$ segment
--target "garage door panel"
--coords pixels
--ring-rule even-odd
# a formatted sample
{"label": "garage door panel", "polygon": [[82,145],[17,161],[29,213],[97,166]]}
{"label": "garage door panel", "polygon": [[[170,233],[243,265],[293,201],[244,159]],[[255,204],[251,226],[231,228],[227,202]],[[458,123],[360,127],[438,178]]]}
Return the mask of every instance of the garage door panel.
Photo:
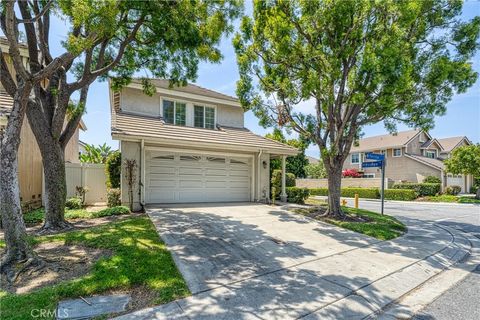
{"label": "garage door panel", "polygon": [[182,153],[176,154],[151,151],[147,156],[147,162],[146,175],[146,200],[150,203],[175,203],[198,202],[241,201],[250,201],[251,175],[250,161],[245,158],[234,158]]}

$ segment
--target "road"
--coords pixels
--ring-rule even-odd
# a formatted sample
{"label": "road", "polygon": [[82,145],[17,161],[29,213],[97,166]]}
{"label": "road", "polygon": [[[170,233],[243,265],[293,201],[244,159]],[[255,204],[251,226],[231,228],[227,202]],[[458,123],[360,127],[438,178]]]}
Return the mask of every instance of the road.
{"label": "road", "polygon": [[[480,206],[455,204],[432,204],[407,202],[403,203],[395,202],[385,202],[385,213],[403,219],[416,219],[425,221],[429,221],[448,226],[472,234],[480,239]],[[474,272],[445,292],[443,294],[415,316],[415,320],[428,320],[432,319],[443,320],[458,319],[469,320],[480,319],[480,308],[478,303],[480,300],[480,264]],[[363,209],[380,212],[380,202],[364,200],[361,200],[359,206]],[[348,200],[348,205],[352,205],[352,201]]]}

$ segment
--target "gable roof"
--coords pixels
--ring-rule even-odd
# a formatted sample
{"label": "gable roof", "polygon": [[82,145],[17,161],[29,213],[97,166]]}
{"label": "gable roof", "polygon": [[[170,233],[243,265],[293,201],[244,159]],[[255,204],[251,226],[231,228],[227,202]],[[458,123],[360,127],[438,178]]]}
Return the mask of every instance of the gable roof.
{"label": "gable roof", "polygon": [[439,170],[444,170],[445,167],[443,162],[442,161],[438,159],[434,159],[418,155],[409,154],[405,154],[405,156],[414,160],[421,163]]}
{"label": "gable roof", "polygon": [[[199,96],[212,98],[226,101],[234,104],[240,106],[239,99],[235,97],[228,95],[199,86],[198,85],[189,83],[185,86],[178,86],[170,87],[170,83],[169,80],[163,79],[148,79],[158,90],[165,92],[172,91],[169,93],[174,93],[175,91],[194,95]],[[134,78],[131,82],[127,87],[135,87],[137,88],[142,86],[142,78]]]}
{"label": "gable roof", "polygon": [[358,146],[352,146],[351,152],[355,152],[370,151],[387,148],[402,147],[404,146],[415,137],[423,131],[421,130],[411,130],[399,132],[395,134],[388,134],[369,137],[359,140]]}
{"label": "gable roof", "polygon": [[420,146],[420,148],[425,149],[429,148],[431,145],[435,143],[440,148],[442,152],[444,150],[443,145],[438,141],[439,140],[435,138],[427,141]]}
{"label": "gable roof", "polygon": [[443,152],[451,152],[456,147],[465,139],[467,142],[467,144],[471,144],[467,137],[463,136],[456,136],[458,137],[453,137],[438,139],[439,143],[440,142],[444,149]]}

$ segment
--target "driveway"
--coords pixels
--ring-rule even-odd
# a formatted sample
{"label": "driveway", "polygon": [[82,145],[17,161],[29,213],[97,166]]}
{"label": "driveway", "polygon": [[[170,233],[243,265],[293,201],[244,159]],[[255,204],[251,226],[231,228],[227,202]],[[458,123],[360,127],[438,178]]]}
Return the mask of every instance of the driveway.
{"label": "driveway", "polygon": [[468,242],[461,235],[457,235],[446,227],[429,224],[411,223],[407,235],[391,241],[381,241],[290,213],[277,207],[249,203],[239,204],[199,204],[162,207],[149,207],[147,211],[162,238],[169,248],[192,293],[190,297],[164,305],[135,312],[119,318],[126,319],[248,319],[341,318],[362,318],[371,314],[414,288],[467,254]]}

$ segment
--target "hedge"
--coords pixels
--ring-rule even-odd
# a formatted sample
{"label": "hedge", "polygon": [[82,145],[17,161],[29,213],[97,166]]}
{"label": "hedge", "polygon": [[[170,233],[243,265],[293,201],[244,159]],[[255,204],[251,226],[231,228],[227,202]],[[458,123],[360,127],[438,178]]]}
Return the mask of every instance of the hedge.
{"label": "hedge", "polygon": [[[281,191],[282,171],[280,170],[275,170],[272,172],[271,181],[271,185],[272,197],[276,199],[280,197],[279,196]],[[295,175],[291,173],[286,173],[286,187],[295,187]]]}
{"label": "hedge", "polygon": [[310,194],[309,189],[305,188],[293,187],[289,187],[287,188],[286,189],[287,197],[287,201],[292,203],[303,204],[304,204],[304,201],[308,198]]}
{"label": "hedge", "polygon": [[[354,197],[356,193],[361,198],[377,199],[380,198],[380,193],[378,188],[342,188],[341,192],[341,196],[346,197]],[[313,189],[309,189],[310,193],[310,195],[319,196],[328,196],[328,188],[311,188]]]}
{"label": "hedge", "polygon": [[411,189],[416,191],[419,197],[420,196],[435,196],[435,195],[440,193],[441,189],[441,184],[435,183],[399,183],[393,185],[393,189]]}
{"label": "hedge", "polygon": [[415,200],[418,196],[417,192],[415,190],[409,189],[386,189],[385,192],[385,199],[389,200],[393,200],[410,201]]}

